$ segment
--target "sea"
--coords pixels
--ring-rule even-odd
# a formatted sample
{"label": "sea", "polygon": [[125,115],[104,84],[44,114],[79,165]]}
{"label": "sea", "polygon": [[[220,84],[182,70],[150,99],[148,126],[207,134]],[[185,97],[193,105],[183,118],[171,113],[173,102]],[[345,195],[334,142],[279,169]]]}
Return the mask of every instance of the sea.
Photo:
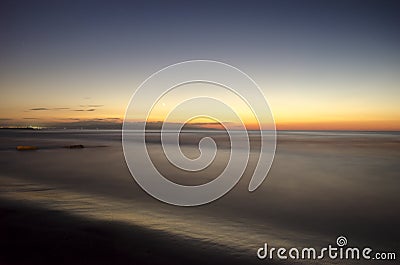
{"label": "sea", "polygon": [[[248,167],[235,187],[223,197],[204,205],[191,207],[174,206],[157,200],[141,188],[132,176],[126,163],[122,145],[121,130],[0,130],[0,198],[32,204],[91,219],[117,221],[172,235],[183,240],[195,240],[206,246],[221,248],[221,255],[235,255],[253,257],[258,263],[257,252],[266,242],[270,247],[297,248],[312,247],[320,249],[329,245],[337,246],[337,237],[345,237],[349,246],[362,248],[367,246],[376,251],[396,252],[399,248],[400,228],[400,132],[316,131],[278,131],[275,155],[270,171],[261,186],[253,192],[248,192],[248,185],[259,155],[258,143],[259,135],[250,133],[249,138],[252,145]],[[216,139],[218,150],[215,159],[209,168],[192,174],[173,168],[164,155],[157,132],[149,132],[147,145],[150,157],[159,170],[170,180],[183,185],[200,185],[215,179],[227,164],[230,152],[229,137],[217,131],[189,131],[181,133],[183,153],[191,157],[199,155],[199,140],[206,136]],[[309,261],[293,260],[294,264],[354,264],[352,260],[331,260],[326,259]],[[16,146],[36,146],[37,150],[17,151]],[[84,148],[70,148],[82,144]]]}

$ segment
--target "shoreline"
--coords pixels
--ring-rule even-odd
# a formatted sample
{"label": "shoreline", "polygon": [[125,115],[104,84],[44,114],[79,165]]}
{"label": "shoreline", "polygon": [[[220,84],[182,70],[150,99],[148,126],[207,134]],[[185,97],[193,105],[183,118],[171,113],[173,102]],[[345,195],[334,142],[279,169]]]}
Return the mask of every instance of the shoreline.
{"label": "shoreline", "polygon": [[0,264],[7,264],[135,264],[219,264],[223,263],[234,264],[255,264],[260,262],[254,254],[253,258],[240,255],[229,255],[229,251],[223,251],[222,247],[211,244],[207,245],[197,240],[177,238],[169,234],[117,221],[104,221],[86,218],[61,211],[48,209],[29,203],[0,198],[0,228],[2,236],[0,243]]}

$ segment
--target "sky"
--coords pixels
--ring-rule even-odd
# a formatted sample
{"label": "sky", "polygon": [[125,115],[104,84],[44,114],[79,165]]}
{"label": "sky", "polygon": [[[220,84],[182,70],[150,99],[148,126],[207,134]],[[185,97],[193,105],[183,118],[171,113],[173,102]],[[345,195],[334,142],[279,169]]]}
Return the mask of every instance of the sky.
{"label": "sky", "polygon": [[[220,61],[236,67],[248,74],[260,87],[268,101],[279,130],[400,130],[400,15],[400,4],[394,1],[136,1],[0,1],[0,126],[36,126],[76,124],[104,124],[121,122],[132,94],[147,77],[166,66],[186,60],[203,59]],[[196,88],[188,89],[192,95],[196,94]]]}

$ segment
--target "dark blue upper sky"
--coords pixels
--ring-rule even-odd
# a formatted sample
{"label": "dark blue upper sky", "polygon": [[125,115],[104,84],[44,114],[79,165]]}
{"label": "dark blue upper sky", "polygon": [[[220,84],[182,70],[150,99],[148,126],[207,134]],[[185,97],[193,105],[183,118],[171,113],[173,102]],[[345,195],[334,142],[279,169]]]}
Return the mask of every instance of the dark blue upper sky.
{"label": "dark blue upper sky", "polygon": [[258,57],[257,53],[279,51],[312,53],[318,55],[341,53],[369,53],[373,56],[399,56],[399,1],[161,1],[85,1],[1,1],[1,47],[2,66],[20,56],[70,59],[100,57],[118,57],[131,56],[145,60],[161,57],[172,57],[176,60],[202,56],[226,58],[230,56],[248,58]]}

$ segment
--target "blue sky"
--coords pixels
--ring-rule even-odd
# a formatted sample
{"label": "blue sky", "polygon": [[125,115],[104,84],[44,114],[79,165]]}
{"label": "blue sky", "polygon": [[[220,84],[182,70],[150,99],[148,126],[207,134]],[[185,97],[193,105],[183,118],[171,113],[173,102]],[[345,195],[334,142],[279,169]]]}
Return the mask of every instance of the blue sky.
{"label": "blue sky", "polygon": [[[37,123],[67,118],[86,119],[122,117],[130,96],[139,84],[152,73],[170,64],[193,59],[208,59],[221,61],[234,65],[247,73],[257,81],[267,96],[278,122],[291,124],[309,122],[353,122],[364,119],[366,123],[377,122],[392,123],[400,120],[399,108],[400,60],[399,4],[394,1],[175,1],[2,1],[0,9],[0,87],[2,91],[1,108],[2,118],[19,124],[25,118],[35,118]],[[66,109],[76,110],[82,105],[103,105],[92,111],[73,112]],[[35,108],[48,108],[52,111],[30,111]],[[54,108],[66,108],[63,112]]]}

